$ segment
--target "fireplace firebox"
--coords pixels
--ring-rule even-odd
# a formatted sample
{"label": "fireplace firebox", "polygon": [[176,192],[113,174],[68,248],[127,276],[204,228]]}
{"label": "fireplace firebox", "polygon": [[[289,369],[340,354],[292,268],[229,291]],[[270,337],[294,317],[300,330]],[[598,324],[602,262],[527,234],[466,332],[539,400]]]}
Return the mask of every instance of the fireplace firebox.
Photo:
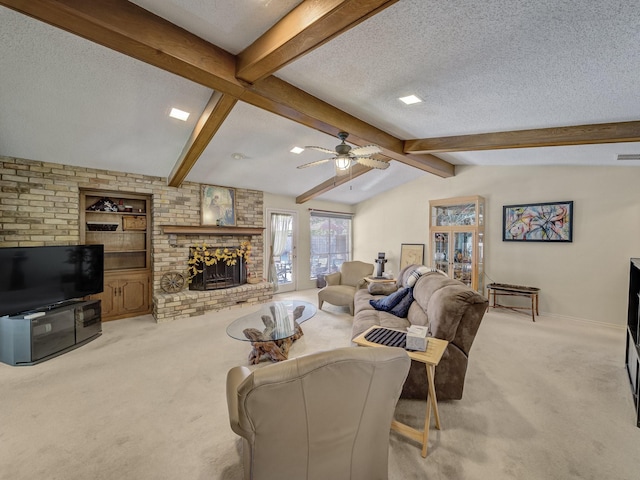
{"label": "fireplace firebox", "polygon": [[[195,264],[196,269],[201,272],[197,273],[191,280],[189,287],[190,290],[212,290],[228,288],[241,285],[246,283],[246,270],[244,258],[240,255],[235,258],[235,263],[230,265],[224,260],[220,260],[215,263],[208,265],[201,261],[197,261]],[[236,250],[236,247],[222,247],[223,249]],[[193,258],[193,247],[190,253],[190,262]]]}

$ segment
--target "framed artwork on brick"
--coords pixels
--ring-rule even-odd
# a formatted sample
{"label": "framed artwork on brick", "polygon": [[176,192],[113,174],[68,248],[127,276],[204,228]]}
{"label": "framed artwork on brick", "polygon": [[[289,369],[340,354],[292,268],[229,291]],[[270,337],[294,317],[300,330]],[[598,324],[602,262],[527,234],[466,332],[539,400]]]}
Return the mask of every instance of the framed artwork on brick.
{"label": "framed artwork on brick", "polygon": [[203,185],[201,193],[201,221],[202,225],[232,226],[236,226],[235,193],[235,188]]}

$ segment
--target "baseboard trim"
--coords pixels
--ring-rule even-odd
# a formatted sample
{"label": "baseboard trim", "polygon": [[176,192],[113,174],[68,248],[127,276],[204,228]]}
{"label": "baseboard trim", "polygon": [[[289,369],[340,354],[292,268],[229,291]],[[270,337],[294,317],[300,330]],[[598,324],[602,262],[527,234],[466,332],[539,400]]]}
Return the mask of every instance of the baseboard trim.
{"label": "baseboard trim", "polygon": [[626,329],[626,324],[624,325],[613,324],[606,322],[570,316],[566,315],[556,314],[545,312],[540,312],[540,316],[551,317],[574,321],[583,323],[587,323],[611,328],[622,331]]}

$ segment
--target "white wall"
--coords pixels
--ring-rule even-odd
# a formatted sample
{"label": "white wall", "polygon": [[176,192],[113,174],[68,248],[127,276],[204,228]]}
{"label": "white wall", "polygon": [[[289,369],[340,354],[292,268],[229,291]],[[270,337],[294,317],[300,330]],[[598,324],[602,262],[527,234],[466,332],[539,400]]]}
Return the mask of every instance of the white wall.
{"label": "white wall", "polygon": [[[353,206],[329,202],[314,200],[309,201],[302,204],[295,204],[295,197],[280,196],[271,194],[264,192],[264,204],[265,212],[269,209],[276,209],[293,212],[297,212],[298,223],[297,230],[298,234],[297,253],[297,289],[302,290],[316,287],[316,280],[310,280],[310,214],[309,209],[317,209],[337,212],[352,213],[356,210]],[[268,255],[269,249],[269,241],[266,237],[266,233],[267,229],[265,227],[264,247],[265,254]],[[269,266],[266,258],[265,259],[265,269]],[[265,222],[270,221],[265,213]],[[265,271],[265,278],[267,277],[266,270]]]}
{"label": "white wall", "polygon": [[[486,200],[485,253],[486,281],[541,287],[539,311],[625,326],[628,289],[629,257],[640,257],[640,169],[632,167],[486,167],[465,166],[456,168],[456,176],[448,179],[428,175],[357,205],[354,226],[354,259],[373,262],[379,252],[384,251],[389,261],[384,271],[398,272],[400,243],[425,243],[425,263],[430,259],[428,232],[429,200],[470,195],[482,195]],[[502,242],[502,205],[574,200],[573,243],[530,243]]]}

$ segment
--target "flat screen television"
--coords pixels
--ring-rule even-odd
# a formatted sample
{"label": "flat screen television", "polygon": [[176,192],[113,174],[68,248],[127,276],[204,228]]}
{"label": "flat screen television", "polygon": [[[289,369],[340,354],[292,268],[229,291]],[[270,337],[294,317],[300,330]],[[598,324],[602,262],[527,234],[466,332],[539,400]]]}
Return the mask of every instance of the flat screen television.
{"label": "flat screen television", "polygon": [[102,292],[104,283],[104,245],[71,245],[64,246],[20,247],[0,248],[0,316],[18,314],[22,312],[49,308],[53,305],[69,300]]}

